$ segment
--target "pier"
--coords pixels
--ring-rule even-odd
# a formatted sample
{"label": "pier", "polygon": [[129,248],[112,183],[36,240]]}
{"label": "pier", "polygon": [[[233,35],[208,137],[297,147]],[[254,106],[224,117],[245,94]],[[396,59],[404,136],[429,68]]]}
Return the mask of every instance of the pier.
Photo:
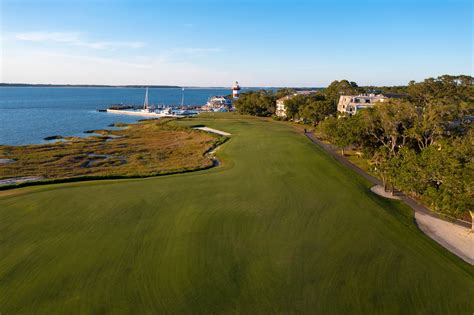
{"label": "pier", "polygon": [[185,117],[182,115],[174,115],[172,114],[168,115],[155,112],[150,112],[135,110],[126,110],[110,109],[106,109],[105,112],[115,114],[122,114],[135,116],[150,117]]}

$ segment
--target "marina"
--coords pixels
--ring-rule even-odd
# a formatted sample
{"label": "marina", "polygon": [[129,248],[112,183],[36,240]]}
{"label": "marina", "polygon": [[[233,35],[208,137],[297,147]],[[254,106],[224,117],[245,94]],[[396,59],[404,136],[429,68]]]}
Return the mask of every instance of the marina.
{"label": "marina", "polygon": [[185,88],[182,88],[181,105],[170,105],[166,106],[162,105],[154,105],[149,103],[149,91],[148,86],[145,90],[145,94],[144,101],[142,106],[134,105],[113,104],[105,109],[98,109],[97,112],[104,112],[114,114],[159,118],[179,118],[195,116],[202,112],[223,112],[234,111],[233,101],[238,99],[240,94],[241,89],[237,81],[236,81],[232,87],[232,94],[227,96],[223,95],[209,97],[207,103],[203,106],[197,106],[185,105]]}
{"label": "marina", "polygon": [[166,118],[176,118],[187,117],[197,115],[197,111],[183,110],[177,110],[175,111],[171,109],[165,109],[157,111],[134,110],[107,109],[106,110],[107,113],[116,114],[127,115],[147,117]]}
{"label": "marina", "polygon": [[[131,105],[113,105],[106,109],[105,108],[105,112],[113,114],[123,114],[127,115],[147,117],[164,118],[179,118],[192,116],[197,115],[197,111],[191,110],[188,108],[184,108],[184,88],[182,88],[182,92],[181,103],[179,108],[168,106],[150,105],[148,95],[149,91],[147,86],[145,92],[145,96],[143,105],[141,108],[137,106]],[[104,110],[97,110],[100,112],[104,112]]]}

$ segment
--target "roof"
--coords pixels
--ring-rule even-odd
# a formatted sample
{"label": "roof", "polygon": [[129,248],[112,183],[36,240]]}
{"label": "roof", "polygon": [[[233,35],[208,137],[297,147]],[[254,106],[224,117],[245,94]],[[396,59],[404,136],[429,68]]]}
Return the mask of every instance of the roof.
{"label": "roof", "polygon": [[341,95],[340,98],[353,98],[364,99],[368,99],[372,100],[375,99],[379,99],[388,98],[386,95],[382,94],[376,94],[378,95],[370,94],[360,94],[358,95]]}
{"label": "roof", "polygon": [[304,90],[302,91],[297,91],[294,93],[290,95],[287,95],[278,99],[277,101],[285,101],[290,99],[296,96],[301,95],[309,95],[317,93],[319,91],[313,90]]}
{"label": "roof", "polygon": [[308,95],[318,93],[318,91],[316,90],[299,90],[301,91],[296,91],[296,94],[301,95]]}
{"label": "roof", "polygon": [[288,100],[294,97],[296,95],[289,95],[282,97],[277,100],[278,101],[283,101]]}

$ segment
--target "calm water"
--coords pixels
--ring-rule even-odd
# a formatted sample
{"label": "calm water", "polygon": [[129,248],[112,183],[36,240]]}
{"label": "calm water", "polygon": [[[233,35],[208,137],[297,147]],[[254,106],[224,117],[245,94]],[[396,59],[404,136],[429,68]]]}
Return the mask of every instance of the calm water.
{"label": "calm water", "polygon": [[[6,87],[0,89],[0,144],[15,145],[39,143],[44,143],[43,138],[54,135],[71,136],[84,136],[84,130],[107,128],[109,124],[117,122],[133,122],[143,118],[124,115],[118,115],[96,112],[96,108],[104,108],[112,104],[120,103],[129,104],[143,104],[145,89],[131,88],[52,88],[24,87],[18,88]],[[178,88],[165,88],[161,89],[149,89],[149,100],[150,104],[176,105],[181,103],[182,90]],[[184,89],[185,104],[194,105],[204,105],[209,97],[215,95],[226,95],[231,93],[231,89],[197,89]]]}

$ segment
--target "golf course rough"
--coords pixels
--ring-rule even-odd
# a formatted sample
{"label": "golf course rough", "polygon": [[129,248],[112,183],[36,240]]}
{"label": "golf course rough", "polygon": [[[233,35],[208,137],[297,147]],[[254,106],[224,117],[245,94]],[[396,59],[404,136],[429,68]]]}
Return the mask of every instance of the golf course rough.
{"label": "golf course rough", "polygon": [[417,229],[410,209],[397,201],[385,200],[371,193],[367,182],[338,163],[287,124],[232,114],[223,114],[176,122],[182,126],[203,125],[230,133],[232,138],[217,151],[222,166],[204,171],[144,179],[111,180],[29,187],[0,193],[0,313],[5,314],[89,314],[215,313],[266,314],[284,313],[357,314],[471,314],[474,310],[474,268],[448,252]]}

